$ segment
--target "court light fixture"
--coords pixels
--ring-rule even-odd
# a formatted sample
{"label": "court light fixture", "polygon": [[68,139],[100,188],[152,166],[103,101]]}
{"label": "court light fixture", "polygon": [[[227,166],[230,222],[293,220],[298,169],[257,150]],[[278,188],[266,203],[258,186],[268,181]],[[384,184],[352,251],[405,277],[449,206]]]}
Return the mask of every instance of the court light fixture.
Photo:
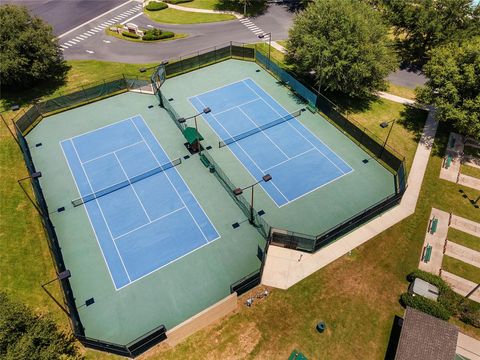
{"label": "court light fixture", "polygon": [[379,158],[381,158],[385,149],[386,146],[392,130],[394,125],[396,121],[396,119],[394,119],[392,120],[387,122],[385,121],[380,124],[380,127],[384,129],[384,128],[388,127],[391,122],[391,125],[385,140],[382,147],[381,151],[379,155]]}
{"label": "court light fixture", "polygon": [[388,127],[388,122],[382,122],[380,125],[381,128],[385,128]]}
{"label": "court light fixture", "polygon": [[23,181],[28,180],[36,179],[41,177],[42,173],[39,171],[37,171],[26,177],[18,180],[17,181],[22,190],[42,218],[44,215],[41,210],[37,204],[31,197],[24,187],[23,186]]}
{"label": "court light fixture", "polygon": [[57,276],[53,279],[41,285],[42,288],[47,294],[60,308],[69,318],[70,314],[66,308],[47,290],[46,286],[55,281],[61,281],[67,279],[71,277],[71,271],[67,269],[57,274]]}
{"label": "court light fixture", "polygon": [[266,174],[262,176],[262,179],[253,184],[243,188],[236,188],[232,190],[233,194],[236,196],[238,196],[242,194],[244,190],[251,188],[250,213],[250,215],[249,220],[250,224],[255,225],[254,222],[254,205],[253,207],[254,201],[254,186],[262,182],[267,182],[271,180],[272,180],[272,176],[270,174]]}

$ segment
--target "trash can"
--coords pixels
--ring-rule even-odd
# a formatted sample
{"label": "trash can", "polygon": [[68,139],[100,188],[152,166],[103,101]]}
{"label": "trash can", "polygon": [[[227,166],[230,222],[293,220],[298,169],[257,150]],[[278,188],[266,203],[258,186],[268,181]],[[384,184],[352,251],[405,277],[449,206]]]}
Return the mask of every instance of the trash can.
{"label": "trash can", "polygon": [[322,321],[320,321],[316,326],[316,328],[319,333],[323,333],[325,330],[326,326],[324,322]]}
{"label": "trash can", "polygon": [[215,173],[215,166],[211,164],[209,167],[210,174],[211,173]]}

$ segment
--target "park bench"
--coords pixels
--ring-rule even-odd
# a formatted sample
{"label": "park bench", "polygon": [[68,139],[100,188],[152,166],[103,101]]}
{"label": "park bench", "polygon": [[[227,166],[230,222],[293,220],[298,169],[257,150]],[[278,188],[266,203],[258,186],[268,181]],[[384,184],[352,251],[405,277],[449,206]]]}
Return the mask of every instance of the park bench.
{"label": "park bench", "polygon": [[209,167],[210,163],[208,159],[202,154],[200,157],[201,162],[203,163],[205,167]]}
{"label": "park bench", "polygon": [[423,262],[428,263],[430,261],[432,252],[432,246],[429,244],[427,244],[424,248],[423,256],[422,257],[422,261],[425,261]]}
{"label": "park bench", "polygon": [[450,140],[450,142],[449,146],[452,148],[456,147],[455,146],[455,144],[456,140],[455,137],[452,136]]}
{"label": "park bench", "polygon": [[430,232],[431,234],[435,234],[436,230],[437,232],[438,220],[439,222],[438,218],[436,218],[434,217],[431,222],[430,228]]}
{"label": "park bench", "polygon": [[447,155],[447,157],[445,163],[445,167],[447,170],[450,166],[452,162],[452,157],[451,155]]}

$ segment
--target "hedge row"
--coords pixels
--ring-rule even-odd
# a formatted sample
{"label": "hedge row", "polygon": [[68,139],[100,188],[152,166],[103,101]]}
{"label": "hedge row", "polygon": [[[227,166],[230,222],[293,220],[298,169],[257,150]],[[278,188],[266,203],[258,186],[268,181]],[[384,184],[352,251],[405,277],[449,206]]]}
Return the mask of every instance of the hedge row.
{"label": "hedge row", "polygon": [[172,32],[167,31],[163,31],[160,29],[152,29],[150,30],[146,30],[142,39],[145,41],[152,41],[157,40],[170,38],[174,37],[174,33]]}
{"label": "hedge row", "polygon": [[140,39],[140,36],[136,34],[128,32],[129,31],[124,31],[123,33],[122,31],[122,36],[135,39]]}
{"label": "hedge row", "polygon": [[151,1],[146,7],[147,10],[150,11],[157,11],[162,10],[168,8],[168,6],[165,2],[161,2]]}
{"label": "hedge row", "polygon": [[451,314],[444,306],[437,302],[429,299],[422,296],[414,295],[409,293],[405,293],[401,295],[401,303],[405,306],[409,306],[443,320],[447,320],[450,318]]}
{"label": "hedge row", "polygon": [[[480,328],[480,304],[470,299],[467,299],[453,291],[447,283],[439,276],[417,269],[407,276],[407,280],[411,282],[418,278],[428,282],[435,286],[437,286],[439,290],[438,302],[430,301],[437,305],[440,305],[445,311],[454,316],[458,316],[460,320],[475,327]],[[415,307],[421,305],[414,301],[412,305],[408,305],[426,312],[434,316],[431,312]],[[426,303],[421,303],[422,308],[429,305]],[[406,299],[406,294],[403,294],[401,299],[403,303],[404,296]],[[432,311],[436,313],[437,309],[433,309]],[[423,297],[417,296],[414,298],[421,298]]]}
{"label": "hedge row", "polygon": [[179,4],[184,3],[191,2],[194,0],[165,0],[166,3],[175,4]]}

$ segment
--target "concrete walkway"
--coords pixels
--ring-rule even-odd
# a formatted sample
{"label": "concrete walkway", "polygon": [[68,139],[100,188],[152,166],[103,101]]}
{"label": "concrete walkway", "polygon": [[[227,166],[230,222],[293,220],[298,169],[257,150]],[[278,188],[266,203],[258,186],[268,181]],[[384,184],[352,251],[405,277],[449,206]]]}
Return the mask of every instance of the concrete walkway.
{"label": "concrete walkway", "polygon": [[407,105],[414,105],[416,102],[414,100],[408,99],[395,95],[383,92],[378,92],[377,95],[382,98],[398,103],[404,104]]}
{"label": "concrete walkway", "polygon": [[456,243],[447,240],[445,251],[445,255],[447,255],[469,264],[480,268],[480,252],[474,250]]}
{"label": "concrete walkway", "polygon": [[480,341],[475,339],[460,332],[458,334],[456,353],[465,357],[470,360],[480,360]]}
{"label": "concrete walkway", "polygon": [[434,112],[432,109],[428,115],[418,147],[413,161],[408,180],[408,187],[399,205],[353,231],[337,241],[321,249],[314,254],[310,254],[270,245],[262,279],[264,285],[280,288],[287,289],[293,285],[357,247],[414,213],[424,176],[426,170],[438,124],[434,117]]}
{"label": "concrete walkway", "polygon": [[[452,132],[450,135],[445,155],[439,177],[442,179],[453,182],[457,182],[460,173],[461,157],[464,148],[463,145],[463,139],[461,135]],[[447,163],[447,157],[451,156],[451,162],[448,168],[446,167]],[[450,146],[454,140],[454,146],[452,147]]]}
{"label": "concrete walkway", "polygon": [[471,220],[467,219],[461,217],[456,215],[452,215],[451,221],[450,224],[451,227],[461,231],[465,232],[474,236],[480,237],[480,223],[475,222]]}
{"label": "concrete walkway", "polygon": [[[419,269],[438,275],[440,274],[440,269],[442,268],[442,264],[444,251],[445,241],[448,231],[450,214],[446,212],[433,208],[432,209],[429,222],[426,230],[426,234],[419,262]],[[422,260],[427,245],[432,246],[432,251],[430,259],[428,262]],[[433,235],[430,230],[432,221],[434,218],[438,219],[438,223],[436,232]]]}
{"label": "concrete walkway", "polygon": [[[473,282],[458,276],[449,272],[445,270],[442,270],[441,275],[442,279],[446,281],[451,287],[455,292],[463,296],[467,295],[471,291],[478,285]],[[480,289],[477,289],[469,298],[475,301],[480,303]]]}

